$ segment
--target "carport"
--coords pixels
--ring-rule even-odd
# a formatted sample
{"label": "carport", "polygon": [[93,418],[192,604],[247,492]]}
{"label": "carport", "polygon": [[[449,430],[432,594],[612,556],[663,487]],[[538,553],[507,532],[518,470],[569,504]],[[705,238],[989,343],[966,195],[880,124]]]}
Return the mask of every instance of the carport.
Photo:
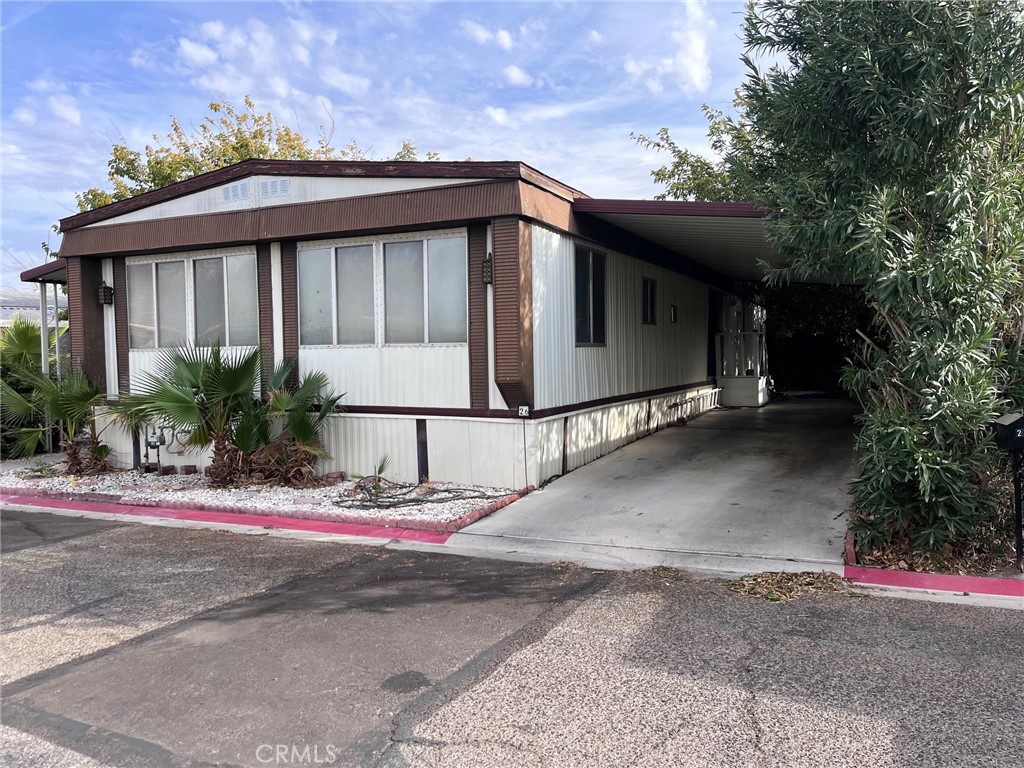
{"label": "carport", "polygon": [[[682,426],[670,428],[636,442],[560,478],[522,500],[456,534],[448,543],[465,551],[515,559],[571,560],[598,567],[631,568],[663,565],[696,570],[743,573],[771,570],[842,570],[849,484],[856,476],[854,405],[842,400],[794,399],[760,408],[730,408],[712,411]],[[760,261],[777,264],[780,259],[765,238],[763,212],[753,204],[584,199],[573,202],[574,213],[624,230],[669,249],[735,282],[737,294],[743,282],[761,280]],[[763,327],[749,314],[740,327],[722,327],[717,340],[716,379],[724,394],[732,387],[733,403],[758,406],[767,403]]]}
{"label": "carport", "polygon": [[752,573],[769,570],[810,571],[829,570],[842,573],[847,491],[858,470],[854,449],[854,405],[840,400],[796,399],[759,408],[714,410],[682,426],[665,429],[586,465],[453,536],[445,547],[476,554],[520,560],[569,560],[596,567],[627,569],[657,566],[732,573]]}

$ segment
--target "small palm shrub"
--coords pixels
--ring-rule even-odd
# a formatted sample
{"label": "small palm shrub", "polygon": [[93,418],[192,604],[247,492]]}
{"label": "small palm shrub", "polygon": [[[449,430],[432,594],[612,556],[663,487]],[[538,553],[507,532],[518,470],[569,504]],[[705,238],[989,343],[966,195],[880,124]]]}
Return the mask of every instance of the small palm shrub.
{"label": "small palm shrub", "polygon": [[169,425],[188,435],[185,445],[196,450],[214,449],[208,474],[211,483],[223,487],[245,479],[292,485],[308,484],[315,476],[316,461],[328,457],[321,444],[322,431],[329,415],[336,410],[340,396],[326,391],[327,375],[318,372],[305,375],[295,386],[291,385],[294,360],[280,364],[268,381],[266,398],[258,398],[260,350],[246,352],[188,347],[169,349],[157,357],[153,371],[145,375],[142,383],[114,409],[115,417],[128,428],[136,429],[148,422]]}
{"label": "small palm shrub", "polygon": [[95,474],[109,469],[108,459],[111,449],[100,440],[101,431],[97,427],[94,408],[103,403],[103,392],[80,371],[72,370],[58,380],[28,366],[18,372],[18,382],[29,391],[20,391],[6,379],[0,380],[0,422],[14,438],[11,456],[29,456],[35,453],[45,441],[47,422],[56,424],[60,435],[60,446],[66,455],[66,470],[68,474]]}

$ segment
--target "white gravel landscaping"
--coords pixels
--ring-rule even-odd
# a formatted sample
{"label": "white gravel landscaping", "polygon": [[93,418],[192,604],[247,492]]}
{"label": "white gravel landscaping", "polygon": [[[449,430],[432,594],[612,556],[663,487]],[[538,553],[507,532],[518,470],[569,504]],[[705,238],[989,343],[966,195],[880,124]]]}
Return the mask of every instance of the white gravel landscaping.
{"label": "white gravel landscaping", "polygon": [[144,474],[134,470],[113,472],[92,477],[73,477],[61,474],[41,476],[36,465],[9,467],[5,465],[0,470],[0,488],[52,494],[82,495],[83,499],[105,500],[92,494],[110,495],[110,501],[164,505],[173,507],[222,508],[259,514],[331,520],[364,518],[410,522],[447,523],[515,494],[513,490],[443,483],[427,483],[417,486],[383,482],[369,499],[364,491],[370,482],[347,480],[312,488],[291,488],[261,485],[249,485],[224,489],[211,487],[202,475],[170,475]]}

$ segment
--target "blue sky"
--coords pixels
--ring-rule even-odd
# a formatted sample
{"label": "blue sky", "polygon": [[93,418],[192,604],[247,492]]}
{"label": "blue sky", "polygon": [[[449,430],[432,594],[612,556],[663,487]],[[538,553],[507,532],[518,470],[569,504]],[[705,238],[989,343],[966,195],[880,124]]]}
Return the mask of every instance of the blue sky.
{"label": "blue sky", "polygon": [[630,141],[630,131],[652,134],[667,125],[680,144],[707,153],[702,103],[726,109],[743,75],[739,35],[743,2],[387,3],[302,2],[68,3],[3,2],[0,6],[2,29],[2,284],[18,287],[17,272],[44,261],[40,241],[60,242],[48,226],[76,211],[74,194],[93,186],[108,187],[105,168],[113,141],[139,148],[168,132],[171,114],[188,126],[199,122],[211,100],[254,98],[257,107],[315,138],[319,126],[334,124],[334,145],[343,147],[353,137],[373,157],[384,159],[408,140],[447,159],[520,160],[593,196],[649,198],[658,192],[648,174],[662,159]]}

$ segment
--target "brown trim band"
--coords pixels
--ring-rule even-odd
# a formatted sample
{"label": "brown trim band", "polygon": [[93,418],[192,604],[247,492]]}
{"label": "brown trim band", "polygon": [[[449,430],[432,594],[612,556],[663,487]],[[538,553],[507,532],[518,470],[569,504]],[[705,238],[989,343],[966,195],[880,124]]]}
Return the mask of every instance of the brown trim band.
{"label": "brown trim band", "polygon": [[[354,406],[344,406],[344,412],[359,415],[389,415],[478,418],[520,420],[514,409],[505,410],[474,408],[425,408],[390,406]],[[597,407],[644,399],[713,385],[714,381],[709,379],[703,381],[592,400],[564,406],[534,410],[529,420],[539,419],[582,411]]]}
{"label": "brown trim band", "polygon": [[288,239],[303,240],[438,228],[518,214],[520,209],[519,186],[515,181],[488,181],[484,182],[325,200],[229,212],[153,219],[72,230],[65,234],[61,246],[63,255],[97,257],[123,254],[132,255],[218,247]]}

